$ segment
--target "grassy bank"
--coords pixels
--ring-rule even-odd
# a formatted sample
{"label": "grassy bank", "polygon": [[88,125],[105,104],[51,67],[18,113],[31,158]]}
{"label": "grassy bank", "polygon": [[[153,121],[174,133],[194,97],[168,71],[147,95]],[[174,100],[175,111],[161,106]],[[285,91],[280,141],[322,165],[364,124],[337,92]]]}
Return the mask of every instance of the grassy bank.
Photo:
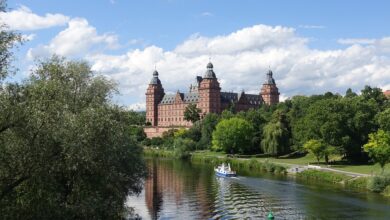
{"label": "grassy bank", "polygon": [[[222,163],[229,163],[236,169],[242,169],[281,174],[286,174],[289,166],[296,165],[306,165],[313,162],[315,158],[309,155],[299,158],[283,158],[279,159],[275,158],[264,158],[260,157],[246,158],[242,158],[232,157],[220,152],[202,151],[195,151],[197,152],[192,152],[191,161],[195,163],[206,163],[215,166]],[[368,190],[390,196],[390,177],[383,177],[379,176],[371,177],[354,177],[344,174],[335,172],[320,170],[315,170],[311,169],[295,174],[297,179],[309,182],[336,184],[341,186],[347,189],[364,191]],[[175,156],[174,151],[155,149],[145,149],[143,153],[147,156],[156,157],[165,157],[174,158]],[[361,168],[362,165],[344,165],[343,170],[359,173],[360,170],[353,169],[357,166]],[[364,165],[366,168],[361,173],[373,172],[371,170],[376,167],[373,165]],[[333,165],[332,168],[336,168]]]}
{"label": "grassy bank", "polygon": [[369,179],[369,177],[353,177],[346,175],[338,173],[324,171],[314,170],[305,170],[305,171],[295,174],[297,178],[309,181],[314,181],[323,183],[338,184],[339,184],[345,187],[345,188],[352,189],[367,190],[367,186]]}
{"label": "grassy bank", "polygon": [[229,163],[234,167],[240,169],[244,169],[260,171],[282,174],[286,174],[286,167],[282,165],[269,162],[269,161],[260,162],[254,158],[250,159],[230,158],[226,157],[222,157],[219,155],[215,155],[213,156],[209,155],[205,156],[201,154],[193,154],[191,158],[191,161],[197,163],[206,163],[214,165],[214,166],[223,163]]}
{"label": "grassy bank", "polygon": [[173,158],[175,157],[174,152],[170,150],[158,149],[148,148],[144,148],[144,152],[143,150],[144,156],[151,157],[169,158]]}

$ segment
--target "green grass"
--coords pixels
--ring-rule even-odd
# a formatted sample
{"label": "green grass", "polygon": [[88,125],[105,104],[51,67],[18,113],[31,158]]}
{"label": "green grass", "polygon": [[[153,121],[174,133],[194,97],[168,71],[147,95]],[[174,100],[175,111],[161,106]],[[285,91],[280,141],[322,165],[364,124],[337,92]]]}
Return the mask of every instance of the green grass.
{"label": "green grass", "polygon": [[[297,165],[301,165],[316,164],[317,162],[316,158],[310,154],[305,155],[307,156],[296,158],[274,158],[270,157],[266,158],[256,158],[259,162],[263,162],[268,161],[274,163],[281,164],[286,166]],[[376,164],[374,165],[370,164],[362,165],[354,165],[347,164],[343,165],[332,165],[329,167],[338,170],[357,173],[366,174],[380,174],[381,172],[380,166]],[[216,152],[205,150],[203,151],[197,151],[193,153],[199,156],[211,156],[226,157],[226,154],[220,152]],[[390,163],[385,167],[385,171],[390,171]],[[339,157],[331,157],[330,160],[339,160]],[[320,160],[321,166],[326,166],[323,160]]]}

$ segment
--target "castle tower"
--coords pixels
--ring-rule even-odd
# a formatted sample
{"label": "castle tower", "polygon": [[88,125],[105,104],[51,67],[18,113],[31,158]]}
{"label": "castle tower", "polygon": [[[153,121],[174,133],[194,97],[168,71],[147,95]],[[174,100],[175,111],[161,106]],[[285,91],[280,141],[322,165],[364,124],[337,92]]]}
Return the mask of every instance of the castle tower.
{"label": "castle tower", "polygon": [[153,77],[150,82],[147,89],[146,94],[146,121],[151,123],[152,126],[157,126],[158,124],[158,105],[162,99],[165,93],[163,88],[161,82],[158,77],[158,72],[155,70],[153,73]]}
{"label": "castle tower", "polygon": [[221,98],[220,91],[221,89],[219,83],[213,70],[213,65],[210,61],[207,65],[207,69],[202,80],[201,81],[199,85],[198,91],[200,100],[198,104],[198,108],[202,109],[202,114],[213,113],[220,113],[221,111]]}
{"label": "castle tower", "polygon": [[279,94],[278,89],[276,85],[275,81],[273,77],[273,74],[271,70],[270,69],[267,73],[267,77],[261,89],[261,93],[260,94],[262,97],[266,105],[273,105],[279,103]]}

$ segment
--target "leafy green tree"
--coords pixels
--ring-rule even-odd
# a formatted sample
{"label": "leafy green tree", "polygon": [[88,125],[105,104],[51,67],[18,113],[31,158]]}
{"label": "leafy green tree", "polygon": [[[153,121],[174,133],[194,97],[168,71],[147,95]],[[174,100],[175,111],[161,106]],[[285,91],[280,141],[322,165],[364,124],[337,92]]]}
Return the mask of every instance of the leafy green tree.
{"label": "leafy green tree", "polygon": [[382,91],[382,89],[378,88],[373,88],[367,85],[366,85],[364,89],[361,92],[361,97],[362,95],[363,99],[368,100],[372,99],[373,100],[382,108],[386,100],[386,98]]}
{"label": "leafy green tree", "polygon": [[248,147],[251,145],[251,141],[253,134],[254,130],[251,124],[247,121],[243,119],[234,117],[235,118],[221,120],[217,125],[215,130],[212,135],[212,141],[213,149],[225,151],[227,153],[242,153],[247,152]]}
{"label": "leafy green tree", "polygon": [[324,157],[324,151],[326,150],[326,146],[323,142],[318,140],[313,139],[308,141],[304,144],[304,149],[308,151],[308,152],[312,154],[316,157],[318,164],[320,161],[320,159]]}
{"label": "leafy green tree", "polygon": [[269,154],[275,156],[280,155],[289,151],[289,147],[290,143],[289,142],[290,134],[288,126],[288,122],[286,120],[285,114],[282,110],[277,110],[273,113],[272,120],[263,128],[263,138],[261,143],[261,147],[264,153]]}
{"label": "leafy green tree", "polygon": [[190,152],[194,150],[195,148],[196,143],[192,140],[187,138],[182,138],[180,137],[175,139],[173,144],[174,148],[174,153],[176,158],[183,159],[187,159],[191,156]]}
{"label": "leafy green tree", "polygon": [[215,128],[219,121],[219,117],[217,114],[213,113],[209,113],[202,119],[201,124],[201,137],[197,145],[198,145],[197,149],[207,149],[211,147],[211,143],[213,131],[215,130]]}
{"label": "leafy green tree", "polygon": [[[22,39],[20,34],[13,31],[10,31],[6,25],[0,21],[0,82],[9,74],[11,70],[10,71],[11,64],[13,57],[13,53],[12,49],[17,44],[22,42]],[[6,11],[6,6],[7,8],[6,2],[5,0],[1,0],[0,3],[0,13]]]}
{"label": "leafy green tree", "polygon": [[390,108],[388,108],[378,114],[377,116],[378,120],[378,125],[379,123],[380,128],[388,132],[390,132]]}
{"label": "leafy green tree", "polygon": [[368,143],[364,145],[364,149],[374,161],[380,165],[382,169],[382,173],[384,172],[384,168],[386,164],[390,162],[390,132],[387,132],[383,130],[379,130],[375,133],[371,133],[369,136],[369,140]]}
{"label": "leafy green tree", "polygon": [[185,108],[184,115],[184,119],[187,121],[191,121],[193,123],[200,120],[200,117],[201,109],[197,108],[196,104],[192,104],[192,103]]}
{"label": "leafy green tree", "polygon": [[345,95],[346,98],[352,98],[357,96],[358,95],[354,92],[353,92],[351,88],[348,88]]}
{"label": "leafy green tree", "polygon": [[[114,88],[112,83],[104,78],[93,75],[87,63],[70,61],[55,57],[38,64],[31,77],[21,85],[9,83],[0,93],[0,206],[0,212],[3,219],[121,219],[128,211],[125,202],[128,195],[140,192],[146,172],[142,156],[142,149],[131,136],[130,122],[124,109],[111,104],[110,98]],[[9,116],[8,121],[3,116]]]}

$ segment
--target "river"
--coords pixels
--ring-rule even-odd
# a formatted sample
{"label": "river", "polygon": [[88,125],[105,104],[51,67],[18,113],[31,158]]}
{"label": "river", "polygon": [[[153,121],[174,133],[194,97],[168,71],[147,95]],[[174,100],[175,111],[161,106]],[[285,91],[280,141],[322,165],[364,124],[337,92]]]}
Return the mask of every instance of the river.
{"label": "river", "polygon": [[147,163],[150,174],[144,185],[144,189],[140,195],[128,197],[127,205],[134,207],[135,212],[143,219],[182,219],[186,220],[195,219],[266,219],[267,214],[272,211],[276,219],[390,219],[390,200],[378,194],[363,192],[348,191],[338,186],[326,185],[315,183],[299,182],[290,177],[250,172],[246,170],[237,170],[239,177],[233,178],[215,177],[212,165],[206,164],[194,164],[190,162],[170,159],[148,159]]}

